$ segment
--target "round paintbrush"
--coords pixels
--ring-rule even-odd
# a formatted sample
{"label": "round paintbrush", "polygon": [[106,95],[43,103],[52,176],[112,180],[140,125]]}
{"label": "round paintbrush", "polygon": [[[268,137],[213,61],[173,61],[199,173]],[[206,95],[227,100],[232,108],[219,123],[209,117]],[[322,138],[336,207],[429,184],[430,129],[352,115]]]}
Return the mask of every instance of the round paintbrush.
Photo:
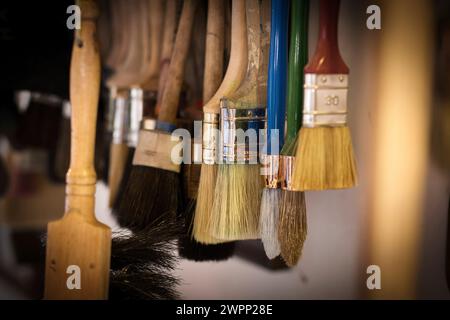
{"label": "round paintbrush", "polygon": [[300,257],[307,232],[307,223],[305,199],[304,192],[292,190],[292,174],[296,147],[298,142],[297,137],[301,124],[301,118],[303,106],[303,70],[307,61],[308,51],[308,24],[309,0],[293,0],[291,8],[291,30],[289,60],[288,94],[287,111],[287,125],[286,140],[282,150],[280,175],[282,180],[281,187],[282,185],[280,209],[278,224],[278,237],[281,254],[287,265],[292,266],[296,264]]}
{"label": "round paintbrush", "polygon": [[340,54],[338,44],[338,28],[339,0],[321,0],[319,8],[319,37],[315,53],[305,68],[305,79],[304,92],[305,96],[303,112],[303,125],[300,131],[300,136],[295,159],[293,178],[293,187],[298,190],[318,190],[348,188],[355,186],[357,182],[357,175],[350,131],[347,125],[347,107],[348,75],[349,71]]}
{"label": "round paintbrush", "polygon": [[289,12],[289,1],[272,1],[271,6],[271,20],[270,59],[268,77],[267,104],[267,138],[266,145],[267,147],[263,165],[266,183],[263,193],[261,203],[261,209],[260,226],[261,238],[266,254],[269,259],[273,259],[278,256],[280,252],[277,229],[278,225],[280,193],[279,162],[280,149],[284,142],[284,132],[287,83],[288,34]]}
{"label": "round paintbrush", "polygon": [[182,83],[184,76],[184,70],[190,42],[195,11],[197,4],[197,0],[188,0],[184,2],[168,73],[168,76],[157,121],[156,130],[140,130],[138,143],[133,160],[133,166],[123,196],[123,200],[120,204],[118,213],[121,225],[126,226],[135,232],[146,228],[162,216],[176,216],[178,210],[180,194],[181,191],[179,177],[180,166],[172,161],[171,153],[177,142],[171,141],[171,133],[175,128],[176,119]]}
{"label": "round paintbrush", "polygon": [[[245,6],[244,1],[238,0],[232,1],[231,26],[231,49],[230,58],[226,73],[220,86],[215,93],[203,107],[204,116],[203,127],[203,164],[202,162],[198,193],[193,225],[193,234],[195,239],[199,242],[205,244],[213,244],[223,242],[211,236],[209,229],[209,224],[214,214],[212,208],[214,200],[214,191],[216,183],[218,151],[217,148],[218,136],[217,132],[220,109],[220,100],[223,96],[227,96],[236,91],[243,80],[245,76],[247,64],[247,50],[246,29]],[[220,43],[216,43],[214,39],[221,39],[216,37],[208,38],[205,60],[205,65],[214,64],[214,55],[208,55],[211,50],[219,50],[213,46],[219,45],[220,50]],[[209,71],[211,75],[205,74],[205,82],[208,76],[217,78],[217,73],[210,68]],[[208,28],[217,28],[214,24]]]}
{"label": "round paintbrush", "polygon": [[[258,135],[264,127],[264,117],[266,101],[266,86],[269,40],[269,7],[269,1],[250,0],[245,2],[247,30],[248,61],[245,79],[237,91],[223,98],[221,102],[221,130],[223,141],[223,163],[219,164],[213,208],[214,214],[209,224],[210,233],[216,238],[227,241],[259,238],[259,227],[260,203],[263,183],[258,162]],[[248,140],[237,136],[241,133],[249,134]]]}

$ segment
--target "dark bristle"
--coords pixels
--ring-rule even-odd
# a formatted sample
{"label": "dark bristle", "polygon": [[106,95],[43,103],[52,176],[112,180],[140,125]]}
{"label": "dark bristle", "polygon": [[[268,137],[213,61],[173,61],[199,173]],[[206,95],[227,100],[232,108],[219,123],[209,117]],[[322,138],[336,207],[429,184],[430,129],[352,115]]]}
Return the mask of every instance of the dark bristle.
{"label": "dark bristle", "polygon": [[128,228],[134,232],[145,229],[155,221],[162,215],[171,217],[176,219],[179,202],[180,183],[178,173],[165,170],[142,166],[133,166],[119,205],[119,209],[117,212],[118,220],[120,225]]}
{"label": "dark bristle", "polygon": [[123,233],[115,233],[112,240],[111,259],[110,290],[110,300],[117,300],[175,299],[179,297],[175,287],[179,284],[179,279],[170,273],[176,268],[177,258],[175,253],[176,245],[176,240],[180,232],[180,226],[170,217],[164,216],[160,216],[159,220],[152,224],[147,226],[145,230],[130,235]]}
{"label": "dark bristle", "polygon": [[[118,217],[118,213],[120,209],[120,205],[123,200],[123,198],[127,185],[128,181],[130,177],[133,166],[133,163],[132,165],[134,154],[135,148],[131,147],[129,147],[128,155],[123,173],[119,186],[118,192],[112,208],[112,214],[117,217]],[[127,227],[122,225],[121,225],[123,227]],[[119,224],[121,223],[119,220]]]}
{"label": "dark bristle", "polygon": [[229,259],[234,254],[235,246],[235,242],[231,242],[214,245],[205,245],[198,242],[192,237],[193,221],[193,217],[195,212],[196,202],[195,200],[191,200],[186,208],[185,212],[183,213],[185,222],[184,227],[184,232],[179,241],[179,255],[185,259],[201,262],[202,261],[221,261]]}

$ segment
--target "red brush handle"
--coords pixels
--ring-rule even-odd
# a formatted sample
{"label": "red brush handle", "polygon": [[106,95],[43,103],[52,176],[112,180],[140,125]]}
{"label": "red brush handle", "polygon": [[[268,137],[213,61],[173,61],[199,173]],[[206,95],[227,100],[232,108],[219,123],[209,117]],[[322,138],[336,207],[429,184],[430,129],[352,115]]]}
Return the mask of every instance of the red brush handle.
{"label": "red brush handle", "polygon": [[315,53],[305,68],[305,73],[326,74],[348,74],[349,70],[342,58],[340,54],[337,35],[338,27],[338,20],[340,0],[320,0],[319,23],[319,37]]}

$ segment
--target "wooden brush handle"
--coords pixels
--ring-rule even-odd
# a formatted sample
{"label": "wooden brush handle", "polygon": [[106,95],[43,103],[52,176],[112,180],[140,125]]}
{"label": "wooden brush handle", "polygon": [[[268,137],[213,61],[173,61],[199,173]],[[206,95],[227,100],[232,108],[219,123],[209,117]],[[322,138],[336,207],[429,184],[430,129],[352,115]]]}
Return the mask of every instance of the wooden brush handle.
{"label": "wooden brush handle", "polygon": [[160,69],[160,61],[162,48],[161,44],[163,35],[161,31],[163,26],[164,12],[164,6],[162,0],[145,0],[149,2],[149,11],[150,51],[150,59],[148,63],[145,67],[146,68],[146,72],[142,86],[149,90],[157,90],[157,82],[155,86],[155,80],[157,80]]}
{"label": "wooden brush handle", "polygon": [[219,87],[223,77],[224,44],[225,21],[225,17],[224,13],[225,9],[225,2],[222,0],[209,0],[208,5],[207,27],[206,32],[205,57],[204,79],[203,86],[203,100],[205,103],[212,97]]}
{"label": "wooden brush handle", "polygon": [[176,121],[177,112],[182,83],[183,83],[185,65],[190,43],[195,12],[199,0],[185,0],[183,6],[182,12],[179,24],[169,68],[167,80],[162,99],[160,112],[158,116],[158,121],[174,125]]}
{"label": "wooden brush handle", "polygon": [[142,25],[145,21],[141,21],[146,17],[142,13],[143,8],[142,1],[138,1],[134,2],[128,2],[126,5],[126,14],[128,17],[128,27],[125,36],[128,38],[126,58],[118,68],[115,74],[108,81],[108,85],[122,87],[120,88],[129,87],[139,81],[140,70],[143,62],[143,57],[145,54],[145,49],[143,50],[142,36],[143,30]]}
{"label": "wooden brush handle", "polygon": [[312,58],[305,68],[305,73],[326,74],[348,74],[349,70],[342,58],[340,54],[338,43],[338,20],[340,0],[320,0],[319,23],[319,37],[315,52]]}
{"label": "wooden brush handle", "polygon": [[158,94],[156,108],[155,112],[158,114],[159,112],[166,83],[168,70],[173,49],[175,31],[176,29],[176,0],[167,0],[166,3],[164,19],[164,31],[163,35],[161,52],[160,61],[160,70],[158,86]]}
{"label": "wooden brush handle", "polygon": [[[95,191],[96,177],[94,166],[94,151],[96,123],[100,84],[100,61],[98,45],[96,35],[96,20],[98,13],[95,1],[89,0],[78,1],[82,12],[81,29],[76,31],[74,40],[70,72],[70,98],[72,106],[71,123],[71,154],[70,167],[66,177],[67,186],[66,193],[69,196],[85,196],[89,197],[92,206]],[[69,200],[68,205],[77,205],[75,201],[73,203]],[[83,212],[91,212],[93,216],[93,211],[89,211],[83,210]]]}
{"label": "wooden brush handle", "polygon": [[245,76],[247,67],[247,47],[245,5],[245,1],[239,0],[233,0],[232,4],[231,29],[231,49],[230,58],[227,70],[223,80],[219,88],[211,99],[204,105],[203,109],[204,113],[214,113],[218,114],[220,111],[220,99],[225,96],[227,96],[238,89]]}

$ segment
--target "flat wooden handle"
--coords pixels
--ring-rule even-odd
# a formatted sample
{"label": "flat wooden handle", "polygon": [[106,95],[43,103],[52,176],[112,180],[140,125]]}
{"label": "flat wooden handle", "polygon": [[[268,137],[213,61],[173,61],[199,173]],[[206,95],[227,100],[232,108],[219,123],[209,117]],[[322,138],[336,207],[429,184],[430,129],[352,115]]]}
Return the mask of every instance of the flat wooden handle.
{"label": "flat wooden handle", "polygon": [[312,58],[305,68],[305,73],[328,74],[348,74],[349,70],[342,58],[340,54],[338,43],[338,20],[340,0],[320,0],[319,24],[319,38],[314,56]]}
{"label": "flat wooden handle", "polygon": [[232,93],[238,89],[245,76],[247,68],[247,49],[246,12],[245,1],[239,0],[233,0],[232,4],[231,25],[231,49],[230,58],[227,70],[223,80],[219,88],[211,99],[207,102],[203,108],[204,113],[214,113],[218,114],[220,110],[220,99]]}
{"label": "flat wooden handle", "polygon": [[214,94],[219,87],[223,77],[224,44],[225,20],[225,16],[224,12],[225,8],[225,2],[222,0],[209,0],[208,5],[207,28],[206,33],[205,56],[204,81],[203,86],[203,101],[206,103]]}
{"label": "flat wooden handle", "polygon": [[94,0],[83,0],[78,2],[82,11],[81,29],[76,31],[73,46],[70,73],[70,98],[72,106],[71,123],[71,153],[70,168],[67,174],[67,195],[89,196],[93,196],[95,191],[96,177],[94,166],[94,152],[96,123],[100,84],[100,62],[99,49],[96,34],[96,18],[99,14]]}
{"label": "flat wooden handle", "polygon": [[191,38],[195,11],[199,0],[185,0],[183,6],[182,12],[179,24],[167,77],[167,80],[162,99],[160,112],[158,116],[158,121],[175,124],[181,88],[183,82],[185,65]]}

